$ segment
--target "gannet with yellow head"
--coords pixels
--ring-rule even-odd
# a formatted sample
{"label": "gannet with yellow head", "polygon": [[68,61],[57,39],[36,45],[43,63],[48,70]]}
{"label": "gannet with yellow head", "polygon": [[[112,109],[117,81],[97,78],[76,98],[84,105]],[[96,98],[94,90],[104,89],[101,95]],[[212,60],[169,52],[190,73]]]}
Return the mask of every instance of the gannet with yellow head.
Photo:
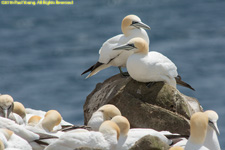
{"label": "gannet with yellow head", "polygon": [[100,71],[111,66],[114,66],[119,67],[121,73],[123,74],[121,67],[126,67],[126,64],[128,57],[133,53],[129,51],[113,51],[114,48],[124,44],[128,42],[131,39],[135,37],[140,37],[144,39],[149,44],[149,40],[148,35],[144,29],[150,29],[149,25],[144,24],[138,16],[134,15],[128,15],[122,20],[121,29],[123,33],[113,37],[109,39],[104,43],[99,51],[99,58],[98,62],[94,65],[92,66],[81,74],[82,75],[88,72],[90,72],[90,73],[87,77],[87,78],[92,76],[99,72]]}
{"label": "gannet with yellow head", "polygon": [[95,149],[114,150],[116,149],[116,144],[117,146],[119,136],[120,134],[120,130],[116,123],[108,120],[104,122],[103,122],[99,129],[99,133],[98,131],[84,131],[83,129],[80,131],[73,131],[67,132],[60,136],[59,139],[52,143],[44,149],[47,150],[63,149],[70,150],[75,149],[81,147],[83,147]]}
{"label": "gannet with yellow head", "polygon": [[201,112],[196,112],[191,116],[190,125],[190,136],[185,146],[185,150],[210,150],[204,146],[203,146],[207,132],[208,122],[208,117],[205,113]]}
{"label": "gannet with yellow head", "polygon": [[0,116],[3,117],[8,118],[13,109],[14,105],[13,103],[14,101],[12,97],[10,95],[4,94],[5,95],[0,95]]}
{"label": "gannet with yellow head", "polygon": [[217,124],[218,116],[218,115],[215,111],[211,110],[208,110],[204,112],[208,117],[208,124],[206,137],[203,145],[209,149],[212,150],[221,150],[220,145],[218,139],[218,137],[216,137],[220,134],[219,131]]}
{"label": "gannet with yellow head", "polygon": [[97,111],[93,113],[89,121],[88,122],[87,126],[91,127],[93,131],[98,131],[100,126],[103,122],[107,120],[111,120],[114,116],[121,115],[121,113],[119,109],[115,106],[111,104],[108,104],[101,106]]}
{"label": "gannet with yellow head", "polygon": [[7,149],[15,149],[32,150],[32,148],[28,142],[24,139],[17,135],[12,131],[4,128],[1,128],[0,131],[0,139],[3,139],[4,137],[3,144],[4,142],[4,147]]}
{"label": "gannet with yellow head", "polygon": [[190,85],[181,80],[180,76],[178,76],[177,69],[176,65],[169,59],[165,56],[158,52],[153,51],[149,52],[149,44],[143,39],[138,37],[132,39],[127,43],[116,48],[114,48],[115,51],[120,50],[128,51],[132,51],[133,53],[134,54],[130,55],[127,61],[127,68],[128,72],[133,79],[140,82],[152,82],[163,81],[176,88],[176,83],[194,90]]}
{"label": "gannet with yellow head", "polygon": [[155,130],[147,128],[136,128],[130,129],[130,124],[127,118],[123,116],[115,116],[110,120],[116,123],[120,129],[120,137],[117,145],[117,149],[120,150],[127,150],[131,148],[135,143],[136,142],[143,137],[147,135],[155,136],[157,137],[164,142],[168,144],[171,144],[171,141],[168,139],[161,133]]}

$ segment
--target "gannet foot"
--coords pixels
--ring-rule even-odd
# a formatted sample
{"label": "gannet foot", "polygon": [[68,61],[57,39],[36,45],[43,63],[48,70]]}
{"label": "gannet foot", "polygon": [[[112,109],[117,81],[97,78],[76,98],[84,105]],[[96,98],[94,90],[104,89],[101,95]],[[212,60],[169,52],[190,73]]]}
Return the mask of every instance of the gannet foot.
{"label": "gannet foot", "polygon": [[153,86],[156,82],[150,82],[146,83],[146,86],[149,88]]}
{"label": "gannet foot", "polygon": [[118,67],[121,75],[123,77],[129,77],[130,76],[128,72],[123,72],[121,68],[122,67]]}

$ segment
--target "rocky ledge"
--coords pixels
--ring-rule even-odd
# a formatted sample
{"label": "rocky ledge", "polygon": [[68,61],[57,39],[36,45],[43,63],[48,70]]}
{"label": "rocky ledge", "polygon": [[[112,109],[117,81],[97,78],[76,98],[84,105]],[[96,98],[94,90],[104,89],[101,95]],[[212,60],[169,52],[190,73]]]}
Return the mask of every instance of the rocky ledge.
{"label": "rocky ledge", "polygon": [[83,107],[84,113],[84,121],[85,125],[86,125],[92,114],[94,112],[103,105],[108,104],[112,104],[119,108],[123,116],[127,117],[130,122],[132,128],[151,128],[160,131],[169,131],[173,133],[178,133],[184,135],[189,135],[189,121],[190,117],[193,113],[199,111],[203,111],[199,103],[195,98],[189,97],[179,92],[178,90],[163,82],[157,82],[153,84],[148,88],[145,83],[141,83],[134,80],[130,77],[125,78],[118,74],[102,82],[97,84],[95,89],[88,95],[85,103]]}

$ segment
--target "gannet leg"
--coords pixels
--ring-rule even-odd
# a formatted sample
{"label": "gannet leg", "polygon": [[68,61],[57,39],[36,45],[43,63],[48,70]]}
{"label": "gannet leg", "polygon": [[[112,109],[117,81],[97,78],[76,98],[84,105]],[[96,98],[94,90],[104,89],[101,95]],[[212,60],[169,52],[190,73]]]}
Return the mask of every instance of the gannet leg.
{"label": "gannet leg", "polygon": [[156,82],[147,82],[146,85],[148,88],[152,87]]}
{"label": "gannet leg", "polygon": [[122,76],[123,77],[129,77],[130,76],[128,72],[123,72],[121,66],[117,67],[119,68],[120,73]]}

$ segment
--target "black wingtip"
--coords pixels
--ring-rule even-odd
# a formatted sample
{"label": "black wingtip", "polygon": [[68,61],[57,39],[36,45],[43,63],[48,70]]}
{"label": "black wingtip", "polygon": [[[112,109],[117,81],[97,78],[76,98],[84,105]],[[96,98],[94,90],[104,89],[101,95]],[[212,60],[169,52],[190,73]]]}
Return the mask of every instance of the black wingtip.
{"label": "black wingtip", "polygon": [[93,65],[82,73],[81,75],[88,73],[86,72],[91,72],[100,66],[104,64],[103,63],[97,62],[97,63]]}

